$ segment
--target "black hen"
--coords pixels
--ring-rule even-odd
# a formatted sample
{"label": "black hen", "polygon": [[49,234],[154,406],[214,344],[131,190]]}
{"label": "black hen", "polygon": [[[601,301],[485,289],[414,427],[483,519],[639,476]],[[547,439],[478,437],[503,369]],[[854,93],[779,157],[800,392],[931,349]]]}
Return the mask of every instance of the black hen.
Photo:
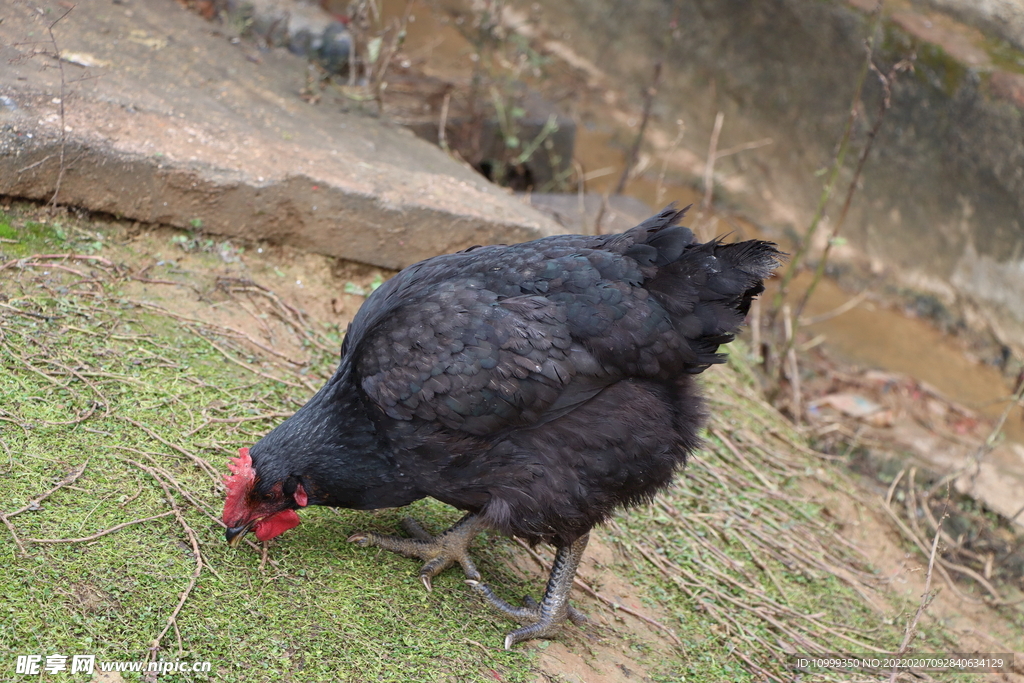
{"label": "black hen", "polygon": [[[263,540],[299,523],[294,509],[314,504],[364,509],[403,506],[427,496],[469,512],[459,523],[435,539],[410,519],[405,526],[414,539],[358,533],[349,539],[425,560],[420,576],[429,590],[431,577],[458,561],[472,584],[489,602],[525,625],[506,636],[505,647],[528,638],[550,636],[564,620],[583,621],[566,599],[590,530],[618,508],[647,500],[668,483],[698,442],[703,410],[692,376],[723,360],[717,347],[732,340],[752,301],[779,262],[776,246],[764,241],[695,243],[690,229],[675,225],[684,213],[670,208],[621,235],[552,237],[518,245],[477,247],[410,265],[369,297],[348,329],[337,374],[302,408],[233,462],[224,516],[229,542],[252,529]],[[557,547],[556,561],[542,603],[516,607],[498,599],[482,581],[466,550],[471,540],[484,527]]]}

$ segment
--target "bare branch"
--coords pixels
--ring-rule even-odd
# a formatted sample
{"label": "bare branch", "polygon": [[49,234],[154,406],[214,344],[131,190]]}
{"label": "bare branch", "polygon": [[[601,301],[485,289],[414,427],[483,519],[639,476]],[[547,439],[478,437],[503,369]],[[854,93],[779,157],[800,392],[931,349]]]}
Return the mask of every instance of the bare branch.
{"label": "bare branch", "polygon": [[49,25],[47,29],[54,52],[60,74],[59,114],[60,120],[60,146],[58,175],[55,184],[54,192],[49,203],[54,209],[57,205],[57,201],[61,185],[66,169],[65,163],[66,141],[65,106],[66,92],[66,79],[60,50],[53,31],[54,26],[71,13],[77,5],[72,5],[66,12]]}

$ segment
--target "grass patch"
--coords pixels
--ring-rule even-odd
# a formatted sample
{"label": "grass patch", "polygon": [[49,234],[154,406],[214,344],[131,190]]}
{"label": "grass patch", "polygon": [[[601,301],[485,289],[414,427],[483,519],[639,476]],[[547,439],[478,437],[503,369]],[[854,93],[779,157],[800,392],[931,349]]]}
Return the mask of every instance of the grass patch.
{"label": "grass patch", "polygon": [[[438,578],[434,593],[425,593],[415,575],[416,563],[348,545],[344,539],[354,529],[394,530],[402,514],[415,513],[440,526],[459,516],[440,504],[424,502],[407,511],[364,513],[318,509],[303,513],[304,526],[274,543],[268,564],[260,570],[260,553],[250,548],[229,549],[216,522],[223,500],[218,477],[239,445],[250,444],[280,419],[259,417],[298,406],[310,392],[256,376],[229,362],[208,341],[169,318],[120,298],[114,286],[63,294],[52,277],[9,277],[3,282],[9,308],[0,309],[0,509],[11,513],[54,486],[72,469],[86,464],[82,476],[38,505],[10,519],[26,552],[22,555],[9,530],[0,530],[0,592],[6,597],[0,639],[16,654],[95,654],[98,660],[149,659],[152,640],[163,630],[198,564],[188,530],[195,534],[204,566],[175,623],[162,640],[159,658],[213,662],[213,675],[179,675],[188,680],[273,681],[335,681],[480,680],[495,672],[508,682],[530,679],[530,652],[480,648],[467,642],[498,643],[510,625],[487,612],[453,572]],[[174,510],[181,513],[138,524],[84,543],[38,543],[31,540],[80,538],[125,522]],[[208,462],[216,477],[196,463]]]}
{"label": "grass patch", "polygon": [[17,238],[18,234],[8,221],[5,219],[0,219],[0,239],[10,240],[14,240]]}

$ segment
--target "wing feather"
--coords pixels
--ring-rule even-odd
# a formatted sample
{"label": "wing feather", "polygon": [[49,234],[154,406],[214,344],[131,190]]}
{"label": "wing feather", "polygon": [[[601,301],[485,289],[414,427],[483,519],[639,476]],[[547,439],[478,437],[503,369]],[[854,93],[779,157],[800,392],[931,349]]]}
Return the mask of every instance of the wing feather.
{"label": "wing feather", "polygon": [[424,301],[397,308],[362,343],[357,366],[365,393],[393,419],[437,419],[447,427],[479,435],[539,421],[579,374],[578,361],[589,371],[599,367],[580,344],[574,347],[564,307],[541,296],[527,295],[499,300],[487,290],[464,290],[453,297],[445,287]]}

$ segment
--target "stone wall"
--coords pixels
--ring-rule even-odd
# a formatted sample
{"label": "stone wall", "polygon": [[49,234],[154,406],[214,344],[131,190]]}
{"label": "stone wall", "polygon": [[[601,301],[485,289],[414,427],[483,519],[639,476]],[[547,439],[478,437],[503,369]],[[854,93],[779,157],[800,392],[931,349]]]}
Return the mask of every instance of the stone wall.
{"label": "stone wall", "polygon": [[[1004,341],[1024,349],[1024,57],[1003,44],[994,47],[985,35],[938,12],[917,7],[887,13],[878,31],[876,60],[881,70],[912,53],[916,55],[915,71],[900,78],[893,89],[892,106],[870,159],[844,231],[856,253],[895,283],[937,296],[949,307],[982,313],[974,321],[993,326]],[[822,192],[820,171],[829,166],[849,112],[871,22],[868,0],[676,0],[564,0],[544,3],[545,18],[577,52],[596,63],[621,90],[639,92],[659,55],[668,55],[656,111],[662,121],[686,120],[686,147],[703,158],[715,115],[720,110],[726,118],[719,149],[768,136],[775,141],[771,146],[721,160],[715,171],[736,182],[722,182],[715,196],[737,204],[757,221],[779,228],[803,232]],[[837,192],[842,197],[882,94],[877,77],[869,76],[853,147]]]}
{"label": "stone wall", "polygon": [[913,0],[918,4],[945,12],[1008,42],[1018,49],[1024,50],[1024,2],[1020,0]]}

